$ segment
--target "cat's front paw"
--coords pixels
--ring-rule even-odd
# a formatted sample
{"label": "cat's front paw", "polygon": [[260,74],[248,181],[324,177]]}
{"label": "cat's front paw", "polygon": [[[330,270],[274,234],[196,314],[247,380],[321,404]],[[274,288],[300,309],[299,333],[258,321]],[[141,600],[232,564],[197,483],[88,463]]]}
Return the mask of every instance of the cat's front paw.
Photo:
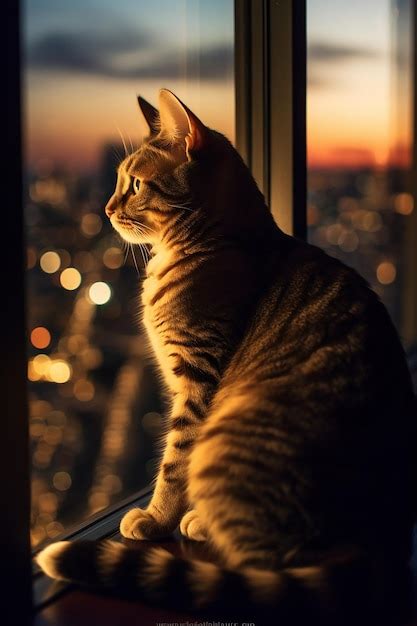
{"label": "cat's front paw", "polygon": [[181,534],[189,539],[196,541],[205,541],[207,537],[206,531],[200,520],[199,516],[195,510],[191,510],[185,514],[181,521],[180,526],[180,530]]}
{"label": "cat's front paw", "polygon": [[168,535],[169,531],[165,528],[146,510],[136,508],[131,510],[123,516],[120,525],[120,531],[123,537],[136,540],[154,540],[162,538]]}

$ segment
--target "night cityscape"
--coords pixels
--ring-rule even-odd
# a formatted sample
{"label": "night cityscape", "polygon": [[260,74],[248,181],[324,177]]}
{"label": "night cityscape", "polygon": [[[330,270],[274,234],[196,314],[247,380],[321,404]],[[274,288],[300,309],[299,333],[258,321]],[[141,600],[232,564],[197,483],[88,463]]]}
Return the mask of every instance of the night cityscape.
{"label": "night cityscape", "polygon": [[147,485],[153,477],[156,451],[155,440],[162,428],[161,403],[156,375],[151,363],[146,357],[146,347],[138,321],[137,301],[143,265],[139,254],[136,262],[127,257],[121,240],[112,230],[102,209],[110,194],[115,177],[115,157],[113,148],[106,146],[103,150],[102,167],[97,177],[74,178],[62,171],[46,170],[29,176],[26,212],[30,235],[27,257],[28,261],[29,335],[30,342],[28,368],[30,403],[30,428],[32,463],[32,541],[35,546],[46,539],[52,539],[70,525]]}
{"label": "night cityscape", "polygon": [[412,348],[403,333],[405,276],[406,272],[407,232],[411,226],[410,217],[414,210],[412,195],[407,191],[406,180],[407,169],[393,168],[386,170],[377,170],[369,168],[337,170],[314,169],[309,171],[309,193],[307,213],[309,235],[309,241],[356,269],[379,295],[388,309],[406,348]]}

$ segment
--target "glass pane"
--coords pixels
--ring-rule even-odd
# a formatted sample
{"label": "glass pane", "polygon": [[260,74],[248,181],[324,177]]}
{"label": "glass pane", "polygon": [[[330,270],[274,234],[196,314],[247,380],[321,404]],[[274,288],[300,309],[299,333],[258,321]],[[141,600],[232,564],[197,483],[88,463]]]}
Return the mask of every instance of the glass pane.
{"label": "glass pane", "polygon": [[417,306],[417,214],[411,193],[411,177],[413,136],[412,96],[412,0],[352,0],[348,4],[342,0],[309,0],[308,4],[308,220],[310,241],[355,268],[365,277],[387,306],[407,349],[411,368],[416,374]]}
{"label": "glass pane", "polygon": [[24,103],[28,293],[28,366],[32,471],[32,546],[54,538],[72,525],[147,485],[153,476],[162,424],[162,405],[157,375],[146,355],[146,343],[138,322],[138,293],[144,269],[140,255],[127,257],[119,236],[112,229],[102,209],[113,190],[116,166],[126,151],[139,143],[145,127],[137,108],[136,93],[155,103],[159,87],[169,87],[208,124],[234,139],[233,0],[161,0],[122,0],[116,5],[108,0],[28,0],[24,7]]}

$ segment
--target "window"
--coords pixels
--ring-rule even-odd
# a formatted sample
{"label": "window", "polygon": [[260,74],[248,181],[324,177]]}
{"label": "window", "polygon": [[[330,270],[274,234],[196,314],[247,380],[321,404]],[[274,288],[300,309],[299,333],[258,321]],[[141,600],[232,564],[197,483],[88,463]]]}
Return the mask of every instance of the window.
{"label": "window", "polygon": [[33,548],[56,537],[80,521],[146,486],[153,477],[158,450],[155,444],[162,427],[162,407],[157,373],[145,356],[146,343],[137,325],[139,283],[144,274],[140,252],[126,249],[111,227],[102,209],[113,190],[117,162],[140,141],[145,128],[136,103],[137,92],[154,103],[161,85],[172,89],[210,125],[234,140],[234,21],[232,0],[157,0],[153,2],[125,0],[117,4],[92,0],[72,2],[28,0],[24,6],[24,140],[25,216],[27,233],[28,359],[32,499],[31,530]]}
{"label": "window", "polygon": [[[9,514],[3,517],[7,583],[19,591],[13,623],[22,624],[29,611],[30,572],[29,568],[25,390],[26,370],[29,377],[31,472],[33,486],[32,547],[36,547],[138,489],[149,481],[156,454],[155,439],[161,424],[161,401],[154,371],[144,359],[143,339],[136,329],[136,297],[140,280],[132,257],[126,254],[103,215],[102,208],[113,187],[116,161],[125,153],[121,133],[128,150],[140,140],[144,129],[135,102],[136,92],[153,102],[159,86],[171,87],[212,126],[235,140],[267,198],[281,228],[303,238],[308,217],[308,239],[360,270],[385,300],[405,344],[414,376],[416,371],[417,302],[415,272],[417,266],[416,153],[414,137],[415,88],[411,58],[415,53],[416,14],[412,0],[327,1],[175,0],[122,0],[116,5],[108,0],[27,0],[21,3],[10,0],[7,6],[5,35],[10,56],[6,65],[9,87],[5,92],[9,114],[6,129],[9,167],[5,206],[16,210],[7,212],[11,286],[6,308],[7,416],[0,442],[1,492]],[[17,191],[21,186],[19,142],[21,127],[24,135],[24,205],[27,271],[28,353],[24,354],[23,277],[19,271],[22,244],[21,213]],[[308,207],[305,202],[305,9],[307,4],[308,40]],[[120,517],[119,511],[92,525],[97,537],[103,537],[102,520],[113,533]],[[23,69],[23,117],[19,122],[19,69]],[[21,11],[23,58],[19,67],[19,6]]]}
{"label": "window", "polygon": [[311,0],[307,3],[308,17],[308,204],[307,212],[309,240],[358,270],[369,282],[385,303],[407,349],[411,368],[416,371],[417,309],[416,254],[417,212],[413,199],[413,73],[412,0],[371,0],[367,2],[335,0],[331,3],[320,0]]}

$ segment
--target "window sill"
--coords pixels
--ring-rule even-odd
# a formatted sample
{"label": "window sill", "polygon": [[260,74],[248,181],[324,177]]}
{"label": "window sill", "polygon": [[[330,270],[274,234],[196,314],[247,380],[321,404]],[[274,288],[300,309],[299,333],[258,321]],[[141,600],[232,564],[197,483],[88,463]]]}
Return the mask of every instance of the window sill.
{"label": "window sill", "polygon": [[[119,534],[119,524],[122,517],[127,511],[134,507],[145,508],[149,501],[152,491],[151,487],[147,487],[129,498],[103,512],[99,513],[73,529],[68,533],[58,538],[60,540],[96,540],[108,538],[117,538]],[[43,574],[33,560],[33,604],[35,612],[39,611],[72,588],[71,585],[54,581]]]}
{"label": "window sill", "polygon": [[[197,616],[146,605],[138,601],[134,602],[83,591],[70,584],[54,581],[45,576],[34,563],[33,586],[33,601],[35,614],[32,626],[90,626],[95,623],[104,626],[126,626],[136,624],[143,626],[154,626],[159,623],[180,623],[195,622]],[[120,541],[119,526],[120,520],[124,513],[134,507],[146,508],[153,490],[149,487],[90,520],[59,539],[84,540],[95,540],[109,538]],[[158,544],[175,554],[181,554],[184,546],[188,557],[211,561],[213,556],[205,545],[185,540],[180,544],[180,536],[178,532],[172,538]],[[417,525],[414,532],[414,547],[411,565],[414,576],[413,591],[414,619],[405,626],[417,626]]]}
{"label": "window sill", "polygon": [[[143,626],[154,626],[159,623],[193,623],[197,619],[195,615],[149,606],[137,601],[122,600],[115,597],[90,593],[79,589],[70,584],[54,581],[45,576],[34,563],[33,585],[34,611],[32,626],[89,626],[96,624],[103,626],[129,626],[136,624]],[[109,538],[120,541],[119,527],[120,519],[126,511],[134,507],[146,507],[153,492],[148,488],[113,508],[94,518],[59,539],[83,540],[87,539],[94,540]],[[181,535],[177,532],[173,537],[158,544],[174,554],[181,554],[184,544],[187,555],[204,560],[214,560],[205,545],[181,539]]]}

